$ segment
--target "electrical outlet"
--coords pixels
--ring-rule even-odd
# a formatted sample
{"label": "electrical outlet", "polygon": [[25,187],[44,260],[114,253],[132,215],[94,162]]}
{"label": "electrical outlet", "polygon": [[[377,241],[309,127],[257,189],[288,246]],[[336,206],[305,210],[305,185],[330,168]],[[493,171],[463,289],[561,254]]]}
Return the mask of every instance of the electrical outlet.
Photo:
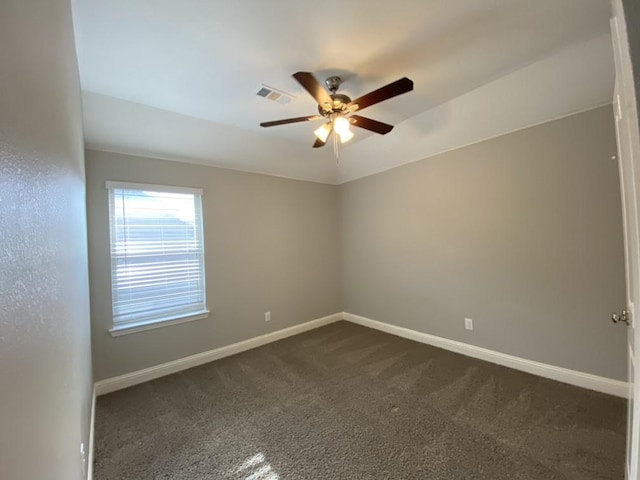
{"label": "electrical outlet", "polygon": [[271,319],[271,312],[265,312],[265,322],[269,322]]}
{"label": "electrical outlet", "polygon": [[465,323],[465,329],[469,330],[473,330],[473,320],[470,318],[466,318],[464,319]]}

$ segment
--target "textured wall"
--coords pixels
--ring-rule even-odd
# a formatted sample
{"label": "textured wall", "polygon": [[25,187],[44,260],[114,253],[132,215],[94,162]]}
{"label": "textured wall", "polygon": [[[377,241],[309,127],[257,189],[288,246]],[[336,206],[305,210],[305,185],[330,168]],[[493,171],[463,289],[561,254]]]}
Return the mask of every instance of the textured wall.
{"label": "textured wall", "polygon": [[[341,186],[343,301],[344,311],[431,334],[554,365],[618,379],[626,379],[625,328],[611,324],[609,315],[626,304],[620,195],[616,162],[610,158],[617,152],[611,107],[603,107],[420,161]],[[475,331],[464,330],[464,317],[474,319]]]}
{"label": "textured wall", "polygon": [[92,385],[87,268],[85,197],[80,94],[69,0],[3,0],[0,5],[0,389],[0,477],[9,480],[70,480],[87,478],[80,451],[80,443],[87,450]]}
{"label": "textured wall", "polygon": [[[212,349],[341,311],[337,187],[203,166],[87,150],[87,178],[94,373],[97,380],[122,374]],[[111,307],[108,207],[106,180],[115,180],[197,187],[204,188],[203,203],[207,292],[208,305],[212,313],[207,319],[112,338],[108,332],[112,322]],[[272,322],[264,322],[264,311],[272,311]]]}

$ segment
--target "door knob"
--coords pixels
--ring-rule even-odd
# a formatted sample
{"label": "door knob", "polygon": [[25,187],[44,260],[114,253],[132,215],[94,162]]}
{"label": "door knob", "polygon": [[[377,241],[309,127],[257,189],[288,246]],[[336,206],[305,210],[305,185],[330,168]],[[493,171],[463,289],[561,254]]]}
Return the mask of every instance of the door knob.
{"label": "door knob", "polygon": [[621,323],[619,322],[625,323],[628,327],[630,324],[630,312],[626,310],[624,310],[619,314],[617,313],[613,313],[611,318],[613,323]]}

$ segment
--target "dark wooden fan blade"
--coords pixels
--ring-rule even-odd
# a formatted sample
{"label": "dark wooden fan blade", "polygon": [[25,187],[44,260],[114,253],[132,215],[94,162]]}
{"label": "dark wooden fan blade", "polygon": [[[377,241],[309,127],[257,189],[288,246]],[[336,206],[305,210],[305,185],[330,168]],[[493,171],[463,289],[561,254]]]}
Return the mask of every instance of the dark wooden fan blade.
{"label": "dark wooden fan blade", "polygon": [[358,110],[361,110],[370,106],[407,92],[413,90],[413,81],[406,77],[403,78],[360,97],[350,102],[349,106],[358,105]]}
{"label": "dark wooden fan blade", "polygon": [[331,130],[331,131],[327,137],[327,140],[328,141],[324,142],[318,138],[316,138],[316,140],[313,145],[313,149],[314,148],[324,147],[331,137],[333,130]]}
{"label": "dark wooden fan blade", "polygon": [[381,122],[368,118],[357,115],[350,115],[349,120],[354,126],[369,130],[379,134],[384,135],[390,132],[394,128],[392,125]]}
{"label": "dark wooden fan blade", "polygon": [[328,93],[310,72],[297,72],[292,75],[300,84],[317,102],[321,106],[328,104],[329,106],[333,105],[332,100]]}
{"label": "dark wooden fan blade", "polygon": [[313,116],[309,116],[292,118],[274,121],[260,123],[260,127],[268,127],[299,122],[319,120],[325,118],[319,115],[315,115]]}

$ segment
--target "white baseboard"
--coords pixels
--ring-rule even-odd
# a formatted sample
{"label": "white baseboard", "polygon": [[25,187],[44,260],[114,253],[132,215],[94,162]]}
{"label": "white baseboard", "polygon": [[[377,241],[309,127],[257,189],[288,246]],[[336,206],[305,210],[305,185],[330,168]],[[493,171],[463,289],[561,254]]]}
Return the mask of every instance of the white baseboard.
{"label": "white baseboard", "polygon": [[87,473],[87,480],[92,480],[93,478],[94,449],[95,423],[96,401],[97,394],[95,384],[92,393],[92,400],[90,418],[89,442],[88,446]]}
{"label": "white baseboard", "polygon": [[331,315],[246,340],[240,342],[169,362],[119,376],[95,382],[95,389],[96,395],[102,395],[142,383],[229,356],[292,336],[336,322],[343,319],[343,312]]}
{"label": "white baseboard", "polygon": [[434,346],[457,353],[476,358],[543,377],[584,388],[624,398],[629,398],[629,384],[624,382],[538,362],[502,353],[460,342],[377,321],[364,317],[344,312],[343,319],[357,324],[422,343]]}

